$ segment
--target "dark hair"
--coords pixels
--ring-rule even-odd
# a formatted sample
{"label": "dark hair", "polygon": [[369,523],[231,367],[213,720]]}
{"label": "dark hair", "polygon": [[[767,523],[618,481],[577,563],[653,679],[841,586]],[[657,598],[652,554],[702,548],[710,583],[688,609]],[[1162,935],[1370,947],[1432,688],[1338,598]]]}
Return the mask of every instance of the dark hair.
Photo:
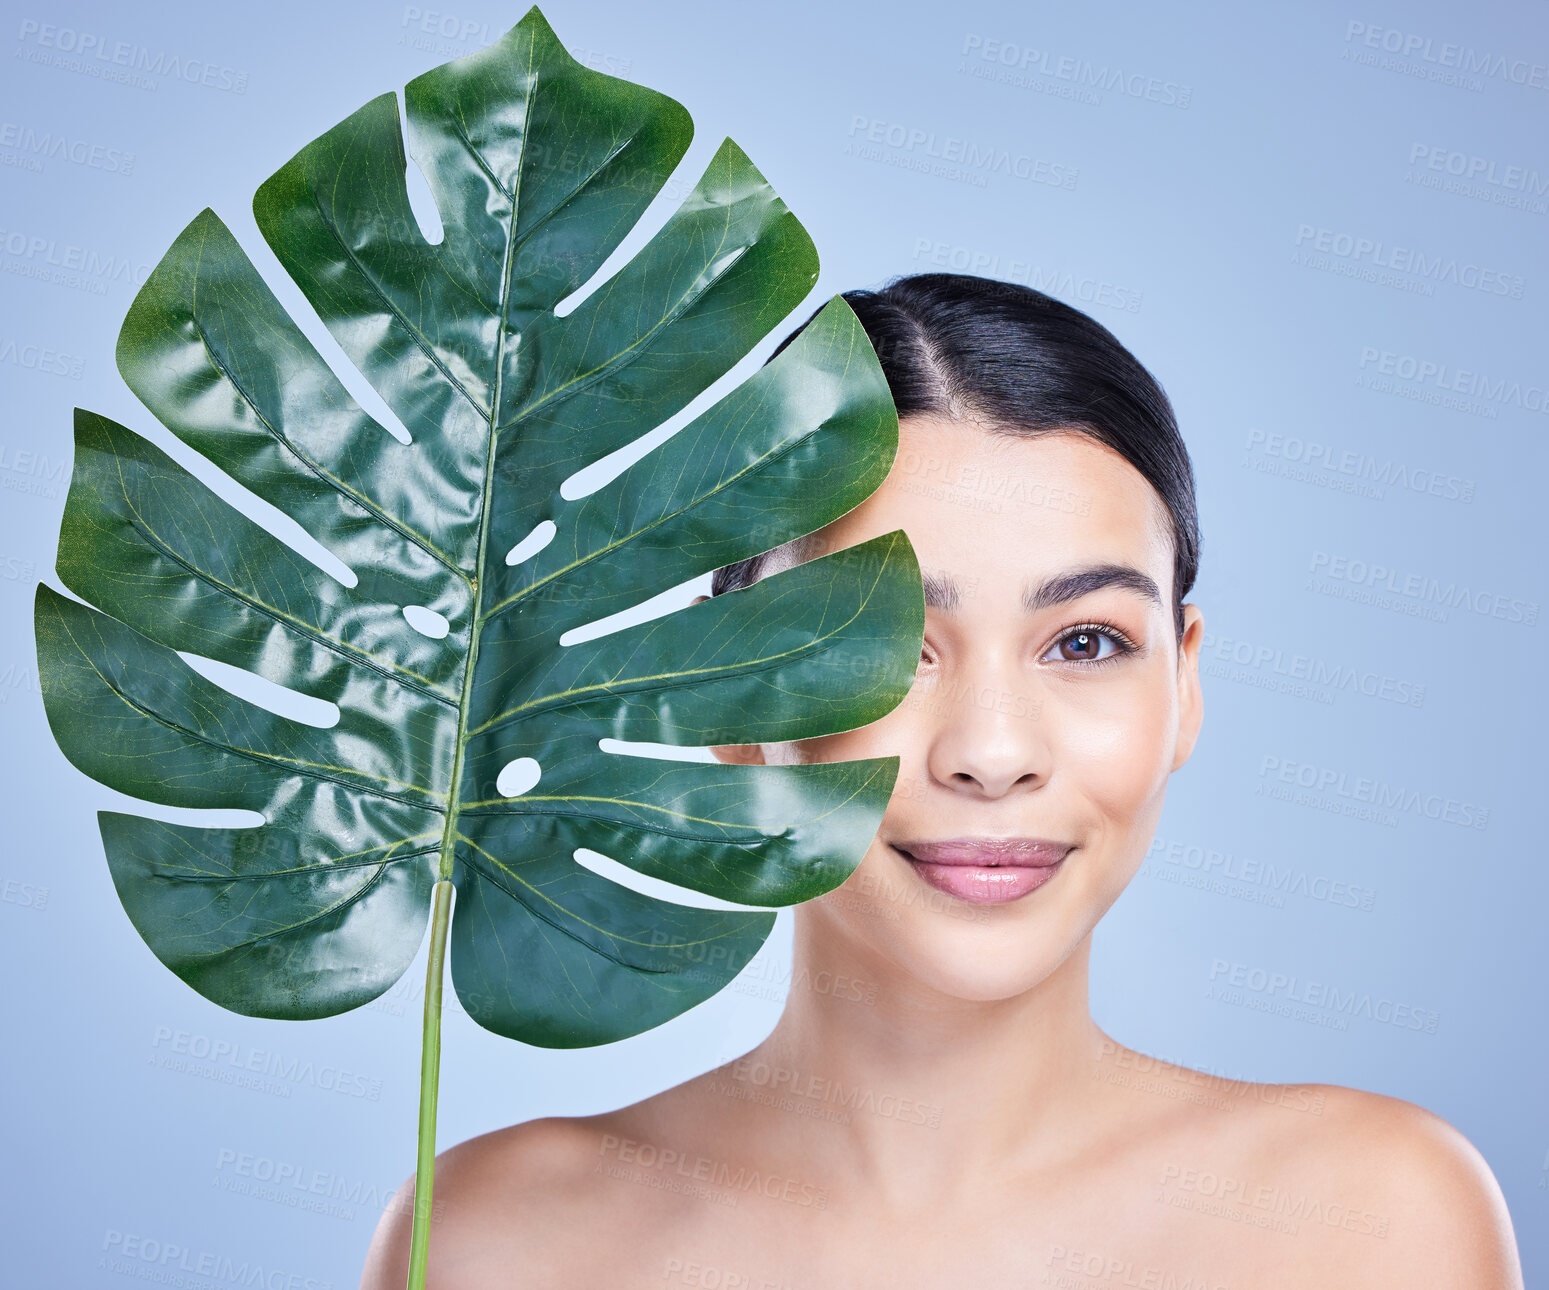
{"label": "dark hair", "polygon": [[[1169,400],[1159,384],[1110,331],[1080,311],[1030,287],[973,275],[930,273],[896,278],[881,289],[843,292],[873,344],[900,418],[920,413],[982,421],[989,432],[1029,437],[1061,430],[1083,433],[1121,455],[1151,484],[1168,510],[1174,555],[1173,604],[1176,636],[1183,637],[1183,600],[1193,586],[1199,566],[1200,542],[1192,467]],[[712,596],[750,585],[762,575],[770,552],[720,567],[712,576]],[[778,355],[805,327],[810,317],[771,354]],[[801,560],[803,537],[786,544]]]}

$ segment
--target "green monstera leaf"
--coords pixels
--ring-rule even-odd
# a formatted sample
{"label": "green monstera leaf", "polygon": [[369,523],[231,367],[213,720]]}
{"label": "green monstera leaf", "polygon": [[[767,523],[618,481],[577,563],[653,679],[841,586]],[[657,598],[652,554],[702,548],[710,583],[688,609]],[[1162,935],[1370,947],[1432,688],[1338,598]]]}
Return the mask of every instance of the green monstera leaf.
{"label": "green monstera leaf", "polygon": [[[783,353],[587,496],[564,497],[567,479],[678,415],[807,296],[818,272],[811,240],[750,161],[728,139],[693,190],[642,250],[571,310],[562,307],[620,245],[687,150],[692,123],[676,101],[573,61],[536,9],[491,47],[418,76],[404,90],[412,152],[435,198],[444,236],[428,242],[410,206],[397,98],[385,93],[308,145],[258,189],[253,208],[262,235],[348,357],[401,421],[408,443],[366,413],[287,313],[224,223],[208,208],[188,224],[134,300],[118,340],[118,368],[171,434],[302,527],[349,571],[334,576],[227,502],[142,436],[81,408],[56,572],[77,599],[37,588],[38,667],[50,726],[69,760],[96,780],[149,803],[258,811],[260,827],[216,829],[103,811],[100,831],[125,911],[159,959],[209,1000],[250,1016],[315,1019],[366,1004],[400,978],[431,929],[420,1177],[433,1124],[442,955],[449,934],[453,985],[471,1017],[497,1033],[549,1048],[600,1044],[645,1031],[716,993],[760,948],[780,907],[819,895],[847,878],[875,833],[897,773],[897,757],[799,766],[726,766],[605,751],[601,741],[697,746],[806,738],[865,725],[893,709],[910,688],[924,624],[920,574],[901,530],[786,570],[745,589],[604,634],[572,632],[843,515],[877,487],[897,452],[897,417],[870,343],[843,299],[832,300]],[[333,725],[278,714],[206,679],[182,653],[245,670],[337,709]],[[577,862],[580,847],[677,885],[760,910],[707,909],[647,897]],[[501,791],[525,758],[540,769],[527,792]]]}

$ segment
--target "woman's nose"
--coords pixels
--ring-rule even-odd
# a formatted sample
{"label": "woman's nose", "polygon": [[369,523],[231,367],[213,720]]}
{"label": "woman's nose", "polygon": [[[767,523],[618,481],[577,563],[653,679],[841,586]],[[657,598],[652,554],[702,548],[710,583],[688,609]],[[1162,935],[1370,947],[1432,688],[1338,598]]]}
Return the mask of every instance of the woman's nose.
{"label": "woman's nose", "polygon": [[1047,781],[1052,768],[1052,750],[1040,695],[1027,678],[996,670],[941,680],[929,702],[930,726],[927,765],[930,775],[943,786],[990,799],[1015,791],[1035,789]]}

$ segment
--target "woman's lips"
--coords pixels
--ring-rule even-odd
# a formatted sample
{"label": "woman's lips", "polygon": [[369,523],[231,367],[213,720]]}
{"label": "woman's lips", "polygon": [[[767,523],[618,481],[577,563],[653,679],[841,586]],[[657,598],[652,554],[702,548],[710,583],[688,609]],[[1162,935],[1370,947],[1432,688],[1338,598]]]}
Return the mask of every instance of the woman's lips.
{"label": "woman's lips", "polygon": [[978,903],[1001,903],[1022,897],[1050,880],[1073,847],[1067,844],[1040,839],[1018,838],[960,838],[934,842],[891,844],[929,885],[960,899]]}

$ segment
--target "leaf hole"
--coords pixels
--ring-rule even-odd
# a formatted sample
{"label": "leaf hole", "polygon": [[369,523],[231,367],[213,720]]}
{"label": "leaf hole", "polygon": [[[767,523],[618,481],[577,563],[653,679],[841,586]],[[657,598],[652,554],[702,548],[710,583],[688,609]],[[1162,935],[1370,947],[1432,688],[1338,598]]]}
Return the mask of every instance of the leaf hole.
{"label": "leaf hole", "polygon": [[345,587],[354,588],[359,582],[358,575],[296,520],[214,463],[173,436],[152,440],[192,475],[246,517]]}
{"label": "leaf hole", "polygon": [[541,779],[541,766],[535,759],[525,757],[516,759],[506,764],[499,773],[496,782],[496,791],[503,797],[519,797],[531,791]]}
{"label": "leaf hole", "polygon": [[656,236],[692,193],[697,181],[694,176],[703,173],[705,165],[720,146],[712,137],[708,136],[692,145],[645,209],[631,230],[590,277],[556,305],[553,312],[560,319],[570,315],[627,266],[644,247]]}
{"label": "leaf hole", "polygon": [[[440,246],[444,240],[444,229],[433,192],[424,174],[410,152],[406,140],[405,151],[406,163],[405,178],[408,200],[422,236],[428,244]],[[407,121],[402,109],[402,91],[398,90],[400,105],[400,121]]]}
{"label": "leaf hole", "polygon": [[555,537],[557,529],[552,520],[543,520],[520,542],[506,554],[505,563],[509,566],[518,564],[533,557],[546,547]]}
{"label": "leaf hole", "polygon": [[611,484],[631,467],[671,439],[700,416],[730,394],[761,366],[764,360],[755,354],[746,356],[677,411],[654,428],[602,457],[593,460],[562,481],[558,490],[563,500],[572,501],[585,497]]}
{"label": "leaf hole", "polygon": [[220,829],[249,829],[262,827],[268,822],[261,812],[245,808],[229,807],[190,808],[169,806],[125,797],[124,801],[131,808],[130,812],[144,818],[197,828]]}
{"label": "leaf hole", "polygon": [[365,413],[402,445],[412,444],[412,437],[399,418],[334,337],[310,300],[284,269],[265,240],[259,237],[252,247],[244,247],[268,286],[346,392]]}
{"label": "leaf hole", "polygon": [[558,643],[563,647],[594,639],[662,617],[690,606],[693,595],[703,575],[694,578],[666,589],[646,600],[607,616],[569,629],[560,635]]}
{"label": "leaf hole", "polygon": [[677,905],[710,910],[769,912],[765,907],[734,903],[640,873],[611,858],[582,847],[572,854],[578,865],[600,877],[647,897]]}
{"label": "leaf hole", "polygon": [[630,741],[624,741],[606,737],[599,740],[599,749],[605,753],[653,759],[715,763],[716,759],[707,747],[701,747]]}
{"label": "leaf hole", "polygon": [[449,634],[450,624],[443,614],[424,606],[413,605],[403,607],[401,612],[412,628],[423,636],[438,640],[443,639]]}
{"label": "leaf hole", "polygon": [[272,681],[247,670],[206,657],[178,651],[179,655],[189,667],[205,679],[236,697],[284,718],[320,728],[331,728],[337,725],[341,716],[339,707],[330,701],[318,699]]}

